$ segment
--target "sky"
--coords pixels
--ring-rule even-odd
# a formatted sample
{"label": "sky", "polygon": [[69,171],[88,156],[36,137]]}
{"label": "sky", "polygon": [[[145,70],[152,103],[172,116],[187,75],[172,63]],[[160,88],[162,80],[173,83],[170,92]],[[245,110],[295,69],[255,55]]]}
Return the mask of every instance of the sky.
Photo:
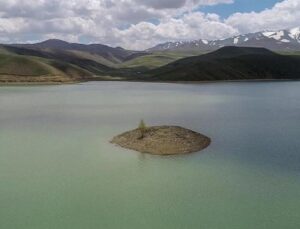
{"label": "sky", "polygon": [[204,39],[210,40],[226,38],[236,35],[265,30],[276,30],[300,27],[300,0],[25,0],[0,0],[0,43],[32,43],[50,39],[62,39],[70,42],[89,43],[100,43],[115,47],[120,46],[127,49],[141,50],[149,48],[157,44],[169,41]]}

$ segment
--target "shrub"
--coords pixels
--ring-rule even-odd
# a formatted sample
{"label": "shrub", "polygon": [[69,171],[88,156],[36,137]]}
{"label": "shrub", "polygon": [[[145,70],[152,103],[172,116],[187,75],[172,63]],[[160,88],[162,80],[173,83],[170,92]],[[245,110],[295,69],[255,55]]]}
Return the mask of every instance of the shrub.
{"label": "shrub", "polygon": [[147,128],[145,123],[144,120],[141,120],[138,128],[140,132],[141,136],[140,139],[144,138],[144,136],[146,132]]}

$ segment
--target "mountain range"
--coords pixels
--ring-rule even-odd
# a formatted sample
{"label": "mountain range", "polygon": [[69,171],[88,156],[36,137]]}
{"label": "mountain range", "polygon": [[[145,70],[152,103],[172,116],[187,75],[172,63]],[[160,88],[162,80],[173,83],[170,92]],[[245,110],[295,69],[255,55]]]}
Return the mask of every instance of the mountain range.
{"label": "mountain range", "polygon": [[213,51],[226,46],[252,47],[263,47],[275,51],[284,51],[288,52],[295,51],[300,51],[300,26],[292,29],[287,30],[271,31],[265,31],[236,36],[225,39],[215,40],[210,41],[201,39],[200,40],[186,41],[169,42],[161,44],[147,50],[150,52],[161,51],[194,51],[196,50],[204,52],[208,52]]}
{"label": "mountain range", "polygon": [[33,44],[0,44],[0,82],[69,82],[95,80],[193,80],[245,79],[294,78],[300,77],[298,70],[300,65],[299,58],[295,54],[300,51],[300,27],[289,30],[273,31],[266,31],[250,34],[237,36],[222,40],[209,41],[203,40],[193,41],[171,42],[159,45],[144,51],[137,51],[127,50],[120,47],[115,48],[100,44],[87,44],[69,43],[61,40],[53,39]]}

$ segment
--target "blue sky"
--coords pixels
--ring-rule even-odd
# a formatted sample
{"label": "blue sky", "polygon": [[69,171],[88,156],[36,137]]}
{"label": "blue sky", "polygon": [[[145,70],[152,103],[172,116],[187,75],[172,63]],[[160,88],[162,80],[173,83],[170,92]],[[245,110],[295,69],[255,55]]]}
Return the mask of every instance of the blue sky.
{"label": "blue sky", "polygon": [[238,12],[245,13],[253,11],[258,12],[259,12],[266,9],[267,8],[272,8],[276,3],[281,2],[283,1],[281,0],[235,0],[234,3],[230,4],[222,4],[211,6],[205,6],[199,7],[199,10],[206,13],[215,13],[219,15],[223,18],[226,18],[234,13]]}

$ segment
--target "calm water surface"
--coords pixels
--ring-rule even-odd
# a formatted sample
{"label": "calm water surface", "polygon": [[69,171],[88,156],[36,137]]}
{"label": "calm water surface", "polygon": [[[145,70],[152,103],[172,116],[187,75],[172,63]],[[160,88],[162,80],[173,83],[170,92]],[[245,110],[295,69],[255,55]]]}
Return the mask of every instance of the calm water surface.
{"label": "calm water surface", "polygon": [[[75,85],[23,87],[0,87],[0,228],[7,229],[189,229],[300,229],[300,82],[217,83],[196,85],[178,84],[124,83],[101,82]],[[185,156],[167,157],[144,155],[111,145],[109,141],[114,135],[136,127],[142,117],[149,125],[171,124],[184,126],[211,136],[213,144],[203,152]]]}

